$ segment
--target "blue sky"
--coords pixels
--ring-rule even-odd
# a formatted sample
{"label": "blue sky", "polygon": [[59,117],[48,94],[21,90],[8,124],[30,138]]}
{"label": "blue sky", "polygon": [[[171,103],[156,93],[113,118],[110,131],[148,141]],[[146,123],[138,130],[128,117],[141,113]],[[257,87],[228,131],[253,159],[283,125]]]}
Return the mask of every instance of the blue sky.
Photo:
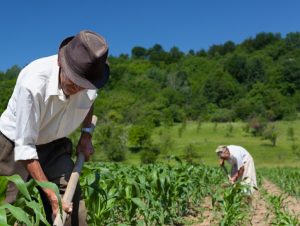
{"label": "blue sky", "polygon": [[16,64],[22,67],[31,61],[41,57],[56,54],[58,46],[65,37],[73,35],[84,29],[93,30],[103,35],[110,45],[110,54],[116,56],[122,53],[130,53],[134,46],[152,47],[156,43],[161,44],[166,51],[175,46],[179,47],[182,51],[206,49],[213,44],[221,44],[229,40],[239,43],[249,37],[253,37],[260,32],[280,32],[284,37],[287,33],[300,31],[300,0],[294,0],[169,0],[109,0],[105,1],[96,0],[4,0],[0,4],[1,9],[0,18],[0,71],[5,71],[13,65]]}

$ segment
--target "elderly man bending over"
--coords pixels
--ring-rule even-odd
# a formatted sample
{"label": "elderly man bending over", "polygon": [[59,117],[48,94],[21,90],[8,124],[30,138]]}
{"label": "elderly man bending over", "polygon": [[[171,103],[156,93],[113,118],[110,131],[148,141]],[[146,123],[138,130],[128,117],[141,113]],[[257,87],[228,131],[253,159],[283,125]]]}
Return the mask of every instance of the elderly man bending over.
{"label": "elderly man bending over", "polygon": [[220,159],[220,167],[224,167],[225,160],[230,164],[232,165],[231,173],[230,177],[230,181],[233,185],[238,179],[242,180],[242,183],[250,186],[250,193],[252,194],[256,188],[257,187],[256,176],[255,168],[253,159],[252,157],[246,149],[240,146],[233,145],[229,145],[227,146],[223,145],[217,147],[216,152]]}

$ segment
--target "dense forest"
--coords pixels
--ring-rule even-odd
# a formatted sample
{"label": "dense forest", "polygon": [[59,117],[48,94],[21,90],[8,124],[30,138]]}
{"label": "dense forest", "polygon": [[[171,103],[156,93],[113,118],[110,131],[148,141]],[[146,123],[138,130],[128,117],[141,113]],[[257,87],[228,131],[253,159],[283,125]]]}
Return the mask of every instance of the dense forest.
{"label": "dense forest", "polygon": [[[117,125],[135,125],[137,131],[140,125],[149,128],[192,120],[222,122],[228,122],[240,120],[247,121],[255,119],[268,121],[289,120],[295,119],[300,109],[300,32],[292,32],[283,37],[278,33],[268,33],[262,32],[237,44],[231,41],[210,46],[207,50],[202,49],[198,51],[192,50],[186,53],[182,52],[179,48],[175,47],[166,52],[161,45],[157,44],[148,49],[139,46],[133,47],[130,55],[110,56],[111,79],[104,89],[99,91],[99,97],[96,101],[95,112],[103,122]],[[11,93],[20,68],[16,65],[5,72],[0,72],[0,113],[4,110]],[[103,129],[102,133],[110,133],[110,129]]]}

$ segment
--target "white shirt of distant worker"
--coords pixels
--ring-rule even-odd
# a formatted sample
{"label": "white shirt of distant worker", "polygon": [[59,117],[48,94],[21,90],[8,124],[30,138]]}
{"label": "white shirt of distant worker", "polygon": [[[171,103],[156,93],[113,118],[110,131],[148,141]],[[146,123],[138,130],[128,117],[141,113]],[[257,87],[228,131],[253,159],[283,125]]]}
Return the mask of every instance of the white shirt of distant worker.
{"label": "white shirt of distant worker", "polygon": [[256,174],[254,162],[252,157],[248,151],[244,148],[240,146],[234,145],[220,145],[216,150],[216,152],[220,159],[220,167],[224,167],[225,160],[232,166],[231,170],[230,181],[233,185],[237,180],[241,180],[241,184],[246,184],[250,186],[250,193],[252,194],[257,187]]}

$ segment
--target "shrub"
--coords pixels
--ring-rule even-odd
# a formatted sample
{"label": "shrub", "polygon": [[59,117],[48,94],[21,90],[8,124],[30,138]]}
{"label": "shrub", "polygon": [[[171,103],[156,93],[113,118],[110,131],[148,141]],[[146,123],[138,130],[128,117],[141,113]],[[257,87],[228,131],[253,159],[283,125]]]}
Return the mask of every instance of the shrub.
{"label": "shrub", "polygon": [[160,152],[159,148],[155,146],[148,148],[142,151],[141,156],[141,162],[144,164],[150,164],[155,163],[157,159]]}
{"label": "shrub", "polygon": [[262,139],[265,140],[270,140],[273,146],[276,146],[276,143],[278,134],[276,128],[274,124],[268,124],[264,130],[262,134]]}
{"label": "shrub", "polygon": [[194,146],[196,145],[191,144],[187,145],[184,149],[184,159],[189,163],[196,163],[196,160],[202,157],[198,154],[196,147]]}
{"label": "shrub", "polygon": [[230,122],[234,120],[235,116],[234,112],[232,110],[226,109],[219,109],[217,110],[212,114],[211,119],[212,122]]}
{"label": "shrub", "polygon": [[249,132],[254,136],[261,136],[263,132],[266,125],[266,120],[260,117],[255,117],[251,118],[248,122],[249,126]]}

